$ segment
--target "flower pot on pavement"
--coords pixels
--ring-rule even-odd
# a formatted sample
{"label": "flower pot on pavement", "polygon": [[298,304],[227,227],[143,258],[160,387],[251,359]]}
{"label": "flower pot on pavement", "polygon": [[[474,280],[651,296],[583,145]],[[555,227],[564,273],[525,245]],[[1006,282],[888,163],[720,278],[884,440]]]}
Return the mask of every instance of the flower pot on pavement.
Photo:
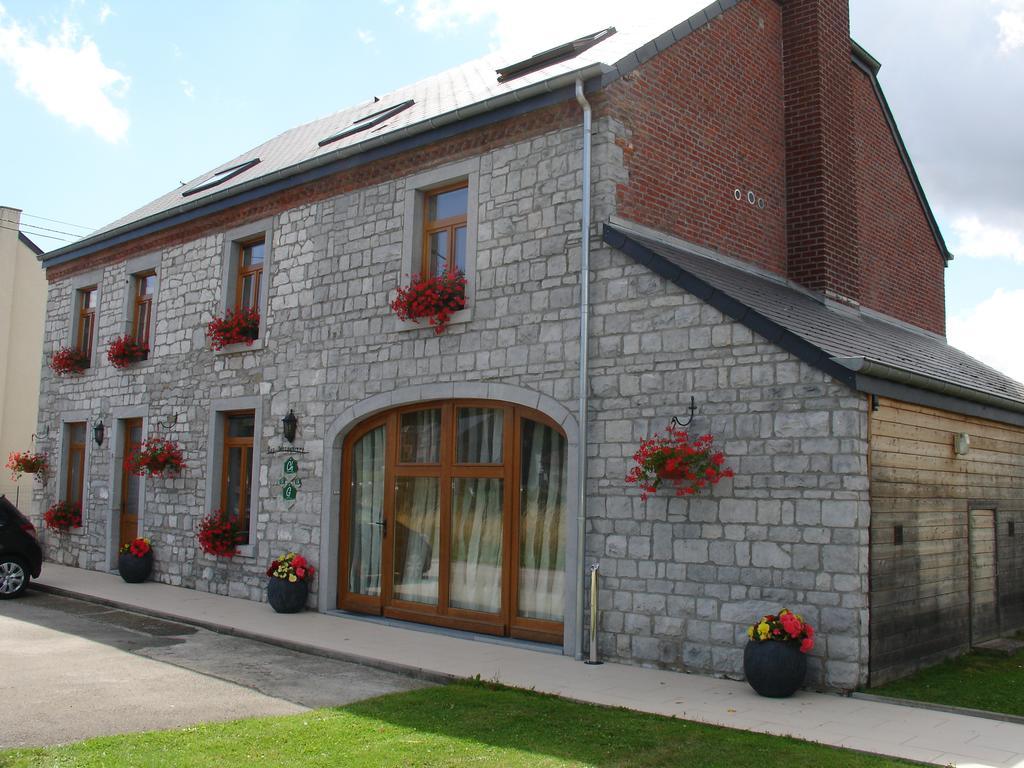
{"label": "flower pot on pavement", "polygon": [[802,686],[806,675],[807,665],[806,654],[801,652],[799,643],[791,641],[762,641],[750,640],[744,649],[744,671],[749,684],[761,696],[776,698],[782,698],[790,696]]}
{"label": "flower pot on pavement", "polygon": [[274,610],[279,613],[295,613],[300,611],[304,608],[308,594],[308,583],[304,580],[291,581],[271,576],[268,580],[267,594],[269,603]]}
{"label": "flower pot on pavement", "polygon": [[130,583],[140,583],[146,581],[152,572],[153,562],[153,555],[150,551],[141,557],[127,552],[120,554],[118,560],[118,571],[124,581]]}

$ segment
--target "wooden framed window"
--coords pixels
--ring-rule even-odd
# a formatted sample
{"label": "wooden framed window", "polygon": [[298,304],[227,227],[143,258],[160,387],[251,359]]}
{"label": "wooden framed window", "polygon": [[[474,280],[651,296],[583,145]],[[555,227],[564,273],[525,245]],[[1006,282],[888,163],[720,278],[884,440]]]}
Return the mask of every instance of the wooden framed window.
{"label": "wooden framed window", "polygon": [[426,276],[438,276],[448,272],[466,272],[468,187],[467,182],[463,182],[425,193],[424,198],[423,231],[423,251],[419,274]]}
{"label": "wooden framed window", "polygon": [[252,470],[255,418],[255,411],[238,411],[224,414],[223,440],[221,462],[221,481],[220,508],[237,516],[243,533],[238,544],[246,545],[250,542],[249,534]]}
{"label": "wooden framed window", "polygon": [[78,314],[77,321],[77,331],[75,345],[77,349],[83,353],[91,360],[93,347],[93,340],[95,329],[95,319],[98,293],[95,287],[80,289],[77,293]]}
{"label": "wooden framed window", "polygon": [[265,239],[240,243],[237,264],[235,309],[253,308],[260,312],[260,292],[265,253]]}
{"label": "wooden framed window", "polygon": [[66,424],[67,444],[64,501],[82,504],[84,493],[84,483],[86,440],[86,422],[76,422]]}
{"label": "wooden framed window", "polygon": [[520,406],[486,400],[458,400],[409,405],[364,422],[348,436],[343,452],[339,587],[339,608],[461,629],[555,643],[562,642],[565,587],[565,543],[567,443],[561,429],[542,414]]}
{"label": "wooden framed window", "polygon": [[132,322],[132,336],[136,343],[150,345],[150,340],[152,309],[152,304],[156,282],[156,273],[152,271],[134,275],[134,290]]}

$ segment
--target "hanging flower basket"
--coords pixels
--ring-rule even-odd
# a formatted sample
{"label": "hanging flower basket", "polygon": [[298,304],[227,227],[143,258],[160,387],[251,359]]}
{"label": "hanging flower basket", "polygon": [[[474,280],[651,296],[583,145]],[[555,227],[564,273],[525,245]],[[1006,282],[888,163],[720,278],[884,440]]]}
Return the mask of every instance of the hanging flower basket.
{"label": "hanging flower basket", "polygon": [[425,317],[438,335],[444,332],[452,314],[466,307],[465,291],[466,287],[466,278],[460,271],[423,279],[418,275],[413,277],[410,285],[398,287],[396,297],[390,306],[402,321],[418,322]]}
{"label": "hanging flower basket", "polygon": [[674,490],[676,496],[692,495],[707,487],[718,483],[722,478],[733,477],[733,471],[724,466],[725,457],[723,452],[714,448],[712,435],[706,434],[691,440],[687,432],[669,426],[665,434],[657,433],[651,438],[642,440],[640,447],[633,457],[635,463],[626,476],[626,483],[637,484],[642,490],[641,498],[646,501],[649,495],[655,493],[668,482]]}
{"label": "hanging flower basket", "polygon": [[44,480],[49,467],[47,453],[26,451],[23,452],[15,451],[9,454],[8,460],[5,466],[11,471],[12,480],[18,482],[23,474],[30,474],[37,475],[37,479]]}
{"label": "hanging flower basket", "polygon": [[765,615],[747,630],[749,641],[744,651],[744,671],[748,682],[759,695],[775,698],[789,697],[803,684],[806,673],[806,654],[814,647],[814,628],[799,615],[783,608],[778,615]]}
{"label": "hanging flower basket", "polygon": [[242,534],[242,530],[237,516],[218,509],[212,512],[200,521],[197,537],[200,546],[203,552],[217,557],[231,558],[238,554],[237,547]]}
{"label": "hanging flower basket", "polygon": [[153,477],[161,477],[172,474],[177,475],[186,467],[181,449],[176,442],[157,437],[153,437],[145,440],[137,449],[126,456],[123,464],[125,471],[135,475],[147,475]]}
{"label": "hanging flower basket", "polygon": [[49,364],[52,370],[59,376],[82,374],[90,367],[90,358],[83,351],[69,347],[62,347],[52,355]]}
{"label": "hanging flower basket", "polygon": [[208,324],[206,334],[210,341],[211,350],[220,350],[230,345],[242,343],[251,346],[259,334],[260,314],[256,308],[243,307],[235,310],[228,310],[224,317],[215,316]]}
{"label": "hanging flower basket", "polygon": [[119,369],[127,368],[132,364],[147,359],[149,351],[148,344],[138,342],[127,334],[111,341],[107,351],[107,358],[112,365]]}
{"label": "hanging flower basket", "polygon": [[72,528],[82,527],[82,519],[81,504],[76,502],[60,501],[50,507],[44,514],[44,523],[47,528],[56,531],[65,532]]}

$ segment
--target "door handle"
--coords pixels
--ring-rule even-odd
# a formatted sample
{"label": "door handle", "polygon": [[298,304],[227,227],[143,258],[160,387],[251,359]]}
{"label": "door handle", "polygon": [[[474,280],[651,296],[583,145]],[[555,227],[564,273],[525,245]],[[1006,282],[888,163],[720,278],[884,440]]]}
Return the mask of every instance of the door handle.
{"label": "door handle", "polygon": [[386,537],[387,531],[387,523],[386,519],[383,519],[379,521],[372,521],[372,524],[382,527],[382,535]]}

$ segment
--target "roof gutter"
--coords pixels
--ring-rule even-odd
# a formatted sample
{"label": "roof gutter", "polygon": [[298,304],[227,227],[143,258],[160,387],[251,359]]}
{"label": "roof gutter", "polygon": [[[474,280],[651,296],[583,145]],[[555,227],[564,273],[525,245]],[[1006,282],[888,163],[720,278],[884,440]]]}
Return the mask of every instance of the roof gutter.
{"label": "roof gutter", "polygon": [[[161,231],[244,202],[248,202],[341,170],[342,162],[383,147],[411,139],[422,139],[413,146],[429,143],[429,133],[499,109],[528,101],[564,90],[566,100],[573,97],[576,80],[581,79],[588,83],[588,91],[600,86],[599,81],[592,85],[589,81],[608,71],[607,65],[596,63],[586,67],[463,107],[370,139],[271,173],[227,189],[175,207],[53,251],[42,260],[44,267],[53,267],[157,231]],[[346,163],[343,168],[352,167],[353,163]],[[379,154],[364,161],[376,160]],[[259,194],[260,189],[273,186]],[[402,147],[394,151],[401,151],[410,147]]]}
{"label": "roof gutter", "polygon": [[1016,413],[1024,413],[1024,403],[920,374],[901,368],[862,357],[831,357],[834,362],[856,373],[859,377],[863,376],[881,379],[987,406],[998,408]]}

